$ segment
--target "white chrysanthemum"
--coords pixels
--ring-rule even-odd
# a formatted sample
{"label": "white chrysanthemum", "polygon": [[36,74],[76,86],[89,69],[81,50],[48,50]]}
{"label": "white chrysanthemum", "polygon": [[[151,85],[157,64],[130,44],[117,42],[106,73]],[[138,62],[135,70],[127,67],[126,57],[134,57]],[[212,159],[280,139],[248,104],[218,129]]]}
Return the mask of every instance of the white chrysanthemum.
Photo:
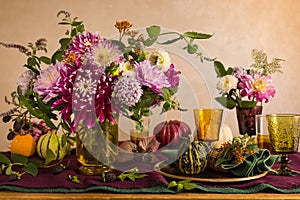
{"label": "white chrysanthemum", "polygon": [[129,106],[129,107],[134,105],[138,102],[140,98],[143,93],[140,82],[136,79],[134,77],[128,76],[122,76],[117,82],[114,88],[114,95],[118,102],[119,103],[122,105]]}
{"label": "white chrysanthemum", "polygon": [[235,88],[237,87],[238,79],[234,76],[230,75],[226,75],[226,76],[221,77],[218,82],[217,84],[217,88],[222,94],[229,93],[230,90]]}
{"label": "white chrysanthemum", "polygon": [[17,87],[19,87],[21,91],[22,94],[24,95],[29,88],[31,83],[32,83],[34,78],[35,78],[35,73],[30,70],[28,70],[24,72],[19,78],[17,82]]}
{"label": "white chrysanthemum", "polygon": [[91,55],[89,54],[86,56],[89,57],[91,56],[96,64],[102,67],[106,67],[110,65],[113,61],[116,65],[117,64],[123,59],[122,53],[117,45],[108,40],[103,40],[105,41],[100,42],[96,48],[91,52]]}
{"label": "white chrysanthemum", "polygon": [[171,60],[169,55],[166,51],[159,49],[160,50],[156,50],[150,54],[149,59],[151,65],[156,65],[158,68],[159,69],[165,72],[166,71],[168,70],[171,64]]}
{"label": "white chrysanthemum", "polygon": [[131,62],[123,62],[119,64],[119,71],[122,72],[122,75],[129,76],[135,76],[136,73],[133,66],[129,63]]}

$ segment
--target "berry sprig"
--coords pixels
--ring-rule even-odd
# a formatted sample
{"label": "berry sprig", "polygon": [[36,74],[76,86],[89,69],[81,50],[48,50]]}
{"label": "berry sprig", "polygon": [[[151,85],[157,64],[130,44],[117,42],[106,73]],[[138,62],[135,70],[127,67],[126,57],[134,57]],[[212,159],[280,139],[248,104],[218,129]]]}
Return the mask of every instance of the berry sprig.
{"label": "berry sprig", "polygon": [[117,180],[115,179],[119,179],[123,182],[126,179],[128,179],[132,181],[135,181],[135,179],[143,178],[149,175],[141,173],[139,173],[139,168],[134,168],[129,170],[128,170],[121,173],[120,175],[116,176],[116,174],[112,172],[107,172],[102,174],[103,182],[113,182]]}

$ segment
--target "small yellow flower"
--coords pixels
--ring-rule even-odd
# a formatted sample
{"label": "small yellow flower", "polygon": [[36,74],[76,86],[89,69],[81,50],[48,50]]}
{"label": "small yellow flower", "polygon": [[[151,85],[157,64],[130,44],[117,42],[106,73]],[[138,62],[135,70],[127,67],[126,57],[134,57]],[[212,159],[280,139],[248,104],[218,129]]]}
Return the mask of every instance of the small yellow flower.
{"label": "small yellow flower", "polygon": [[129,21],[125,20],[121,20],[123,21],[116,21],[115,27],[119,30],[119,33],[125,32],[129,31],[129,30],[132,26],[132,25]]}
{"label": "small yellow flower", "polygon": [[70,52],[65,58],[64,56],[64,60],[67,64],[69,61],[71,63],[75,63],[75,62],[77,58],[75,53],[74,52]]}

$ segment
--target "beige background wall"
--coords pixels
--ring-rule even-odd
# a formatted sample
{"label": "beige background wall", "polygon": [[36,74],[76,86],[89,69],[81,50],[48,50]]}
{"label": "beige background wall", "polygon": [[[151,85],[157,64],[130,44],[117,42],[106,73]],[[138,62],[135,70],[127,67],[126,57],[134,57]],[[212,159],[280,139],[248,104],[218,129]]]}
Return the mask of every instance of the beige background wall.
{"label": "beige background wall", "polygon": [[[34,42],[37,38],[44,37],[48,39],[49,56],[58,46],[58,39],[63,36],[65,28],[56,25],[59,20],[56,16],[57,12],[62,9],[68,10],[73,16],[77,16],[85,22],[86,29],[92,32],[98,32],[102,35],[109,37],[117,33],[113,26],[116,20],[127,19],[133,23],[135,28],[140,28],[155,24],[181,32],[192,30],[207,33],[214,33],[213,38],[198,43],[211,57],[217,57],[227,66],[248,66],[251,62],[250,52],[253,48],[264,50],[271,57],[279,57],[285,59],[284,66],[284,74],[274,76],[277,92],[276,98],[269,104],[264,104],[264,113],[275,112],[295,112],[300,113],[299,99],[300,95],[299,78],[300,70],[299,66],[300,34],[300,1],[296,0],[129,0],[125,1],[121,0],[74,0],[70,1],[54,0],[49,1],[43,0],[0,0],[0,41],[26,44],[30,41]],[[16,81],[25,68],[21,68],[27,58],[14,50],[0,48],[0,75],[0,112],[5,111],[9,108],[3,101],[5,95],[9,95],[11,91],[15,89]],[[7,132],[11,125],[0,122],[0,150],[5,150],[9,144],[6,140]],[[235,111],[226,111],[225,121],[237,134],[237,126],[235,116]],[[206,99],[207,90],[202,93],[196,95],[200,102]],[[196,88],[199,80],[191,80],[192,87]]]}

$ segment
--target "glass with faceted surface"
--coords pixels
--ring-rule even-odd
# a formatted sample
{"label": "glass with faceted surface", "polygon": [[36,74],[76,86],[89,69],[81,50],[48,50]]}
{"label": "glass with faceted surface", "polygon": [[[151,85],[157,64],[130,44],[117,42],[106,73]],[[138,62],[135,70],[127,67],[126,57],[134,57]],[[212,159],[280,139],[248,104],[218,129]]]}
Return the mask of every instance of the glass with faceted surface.
{"label": "glass with faceted surface", "polygon": [[268,114],[267,117],[268,129],[270,136],[270,140],[274,151],[280,154],[280,168],[276,170],[278,173],[278,175],[298,175],[300,172],[290,169],[287,165],[291,162],[288,158],[288,153],[293,153],[298,151],[299,140],[300,130],[300,114]]}
{"label": "glass with faceted surface", "polygon": [[197,139],[201,141],[208,141],[212,142],[213,141],[217,141],[219,138],[219,134],[222,122],[223,110],[224,109],[215,109],[211,108],[213,109],[194,109],[194,117],[196,125],[197,131]]}

